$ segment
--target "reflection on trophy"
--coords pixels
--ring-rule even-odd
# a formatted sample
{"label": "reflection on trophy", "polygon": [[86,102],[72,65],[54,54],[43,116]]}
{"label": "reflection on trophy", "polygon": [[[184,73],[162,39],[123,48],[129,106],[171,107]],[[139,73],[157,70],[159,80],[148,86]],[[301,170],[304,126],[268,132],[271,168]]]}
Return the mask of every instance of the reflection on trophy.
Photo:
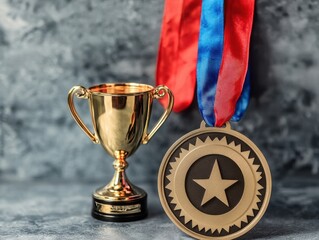
{"label": "reflection on trophy", "polygon": [[[93,203],[92,216],[98,219],[108,221],[130,221],[144,218],[147,214],[147,196],[146,192],[130,183],[125,174],[125,169],[128,165],[125,159],[133,154],[140,144],[140,143],[147,144],[148,142],[170,114],[174,102],[172,92],[165,86],[159,86],[155,88],[149,85],[132,83],[117,83],[115,84],[104,84],[91,87],[87,89],[81,86],[76,86],[71,89],[68,95],[68,102],[71,113],[74,119],[91,140],[95,143],[100,143],[107,152],[115,159],[113,163],[115,170],[113,178],[109,184],[104,187],[97,189],[93,194]],[[80,98],[88,99],[89,103],[93,126],[95,133],[93,134],[81,120],[74,106],[73,100],[74,95]],[[163,98],[164,96],[168,96],[168,103],[165,111],[157,123],[151,131],[147,133],[148,126],[150,118],[153,99]]]}

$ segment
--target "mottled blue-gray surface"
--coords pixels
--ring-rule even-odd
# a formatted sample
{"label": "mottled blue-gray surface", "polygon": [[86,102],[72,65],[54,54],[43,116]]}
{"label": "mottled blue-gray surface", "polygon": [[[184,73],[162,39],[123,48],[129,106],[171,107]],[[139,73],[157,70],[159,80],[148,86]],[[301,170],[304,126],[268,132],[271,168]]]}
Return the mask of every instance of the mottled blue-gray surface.
{"label": "mottled blue-gray surface", "polygon": [[[182,135],[198,127],[201,120],[195,101],[190,109],[181,113],[173,113],[149,144],[141,147],[129,160],[128,174],[134,183],[143,184],[149,190],[151,211],[148,221],[119,225],[102,223],[89,218],[90,191],[112,178],[112,160],[99,145],[93,145],[81,131],[70,116],[66,102],[67,91],[74,85],[88,86],[105,82],[141,82],[155,85],[154,74],[162,11],[163,0],[24,0],[0,0],[0,233],[1,239],[86,239],[90,237],[107,239],[111,236],[115,239],[131,238],[186,239],[168,220],[161,210],[155,190],[157,173],[162,157],[170,145]],[[248,237],[259,239],[318,239],[319,205],[318,199],[319,161],[319,5],[318,0],[256,0],[256,9],[250,59],[252,64],[253,98],[244,120],[232,126],[250,137],[261,149],[269,161],[274,180],[274,193],[267,215]],[[78,100],[80,113],[86,123],[90,124],[87,102]],[[152,123],[160,116],[162,109],[157,103],[154,107]],[[284,182],[290,183],[288,188]]]}
{"label": "mottled blue-gray surface", "polygon": [[[149,192],[149,215],[147,219],[135,222],[125,223],[116,223],[102,222],[94,219],[90,216],[91,200],[90,195],[96,184],[90,183],[65,183],[57,182],[53,183],[33,182],[16,183],[8,182],[0,186],[1,193],[7,193],[0,198],[0,238],[5,240],[28,239],[32,240],[53,239],[70,239],[85,240],[89,239],[104,240],[117,240],[128,239],[145,240],[154,239],[159,240],[176,239],[191,239],[179,230],[168,218],[164,213],[161,207],[157,196],[156,189],[145,184],[141,185]],[[319,187],[315,186],[306,189],[302,187],[292,187],[288,185],[280,187],[282,194],[286,197],[285,201],[279,201],[274,197],[268,210],[264,217],[253,230],[240,239],[244,240],[255,239],[291,240],[296,239],[319,239],[319,221],[312,218],[306,218],[301,215],[298,208],[294,210],[287,207],[286,203],[298,204],[299,201],[306,201],[310,204],[319,204]],[[311,200],[306,196],[312,196]]]}

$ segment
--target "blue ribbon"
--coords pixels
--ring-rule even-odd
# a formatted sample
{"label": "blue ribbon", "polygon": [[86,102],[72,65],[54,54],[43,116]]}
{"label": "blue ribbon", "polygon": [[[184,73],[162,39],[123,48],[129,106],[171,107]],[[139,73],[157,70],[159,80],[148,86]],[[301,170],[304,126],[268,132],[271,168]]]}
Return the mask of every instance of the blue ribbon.
{"label": "blue ribbon", "polygon": [[199,40],[198,47],[197,72],[197,97],[199,108],[203,118],[208,125],[214,126],[215,121],[214,108],[215,95],[219,71],[222,58],[224,35],[224,0],[203,0],[202,3]]}
{"label": "blue ribbon", "polygon": [[[215,125],[214,103],[219,71],[222,59],[224,35],[224,0],[203,0],[202,4],[201,17],[200,30],[198,48],[197,71],[197,97],[199,109],[203,118],[208,125],[213,126]],[[248,70],[241,95],[236,105],[236,109],[232,119],[234,121],[239,121],[247,108],[249,102],[250,88],[250,75]]]}

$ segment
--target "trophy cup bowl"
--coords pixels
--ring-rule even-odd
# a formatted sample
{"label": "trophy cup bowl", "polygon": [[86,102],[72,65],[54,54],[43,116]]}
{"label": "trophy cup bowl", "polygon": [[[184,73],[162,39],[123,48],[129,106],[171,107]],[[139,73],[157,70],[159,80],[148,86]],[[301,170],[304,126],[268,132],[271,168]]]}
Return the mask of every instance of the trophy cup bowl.
{"label": "trophy cup bowl", "polygon": [[[140,188],[133,185],[126,177],[125,170],[128,165],[125,159],[134,153],[141,143],[146,144],[165,121],[172,109],[174,100],[171,91],[165,86],[161,86],[153,87],[149,85],[133,83],[108,83],[87,88],[80,86],[75,86],[69,91],[68,98],[68,104],[72,115],[74,119],[87,136],[91,139],[93,143],[101,144],[104,149],[114,158],[113,164],[115,171],[114,175],[110,183],[103,187],[96,190],[93,194],[93,201],[92,216],[100,220],[109,221],[131,221],[141,219],[147,216],[147,195],[145,191]],[[93,126],[95,134],[90,131],[80,118],[75,108],[73,100],[75,96],[81,99],[88,99]],[[148,134],[148,128],[151,112],[153,99],[163,98],[164,96],[168,96],[168,104],[163,114],[152,130]]]}

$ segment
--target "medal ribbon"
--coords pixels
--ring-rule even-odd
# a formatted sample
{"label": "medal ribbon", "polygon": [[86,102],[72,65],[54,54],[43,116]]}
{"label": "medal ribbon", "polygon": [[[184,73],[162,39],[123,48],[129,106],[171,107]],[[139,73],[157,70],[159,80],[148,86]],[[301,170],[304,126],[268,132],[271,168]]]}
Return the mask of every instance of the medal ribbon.
{"label": "medal ribbon", "polygon": [[[196,83],[196,71],[197,55],[199,28],[200,22],[201,4],[201,0],[166,0],[165,2],[163,20],[159,47],[158,54],[156,76],[156,85],[165,85],[171,89],[175,97],[173,111],[178,112],[187,108],[193,101]],[[165,99],[161,102],[165,105]]]}
{"label": "medal ribbon", "polygon": [[249,100],[250,85],[248,69],[248,64],[250,37],[252,26],[254,6],[254,0],[202,0],[202,7],[200,0],[166,0],[165,4],[163,22],[158,56],[156,78],[156,84],[165,84],[173,91],[176,100],[173,110],[178,112],[184,110],[192,103],[196,80],[195,72],[197,76],[197,95],[200,112],[208,125],[215,126],[221,126],[230,119],[238,121],[246,110]]}
{"label": "medal ribbon", "polygon": [[197,71],[197,96],[199,109],[206,123],[212,126],[214,125],[215,119],[214,109],[215,95],[219,71],[222,59],[224,39],[224,0],[202,0],[202,7],[198,48]]}
{"label": "medal ribbon", "polygon": [[239,121],[248,106],[250,89],[250,78],[247,72],[250,38],[250,34],[252,25],[254,5],[254,0],[225,0],[225,6],[222,5],[224,1],[216,0],[203,0],[201,19],[198,54],[197,73],[197,94],[199,109],[206,123],[211,126],[221,126],[231,119],[235,121]]}
{"label": "medal ribbon", "polygon": [[[231,119],[234,113],[243,113],[247,107],[249,98],[248,90],[246,89],[242,91],[245,85],[247,89],[249,85],[248,83],[244,84],[247,75],[249,56],[250,39],[253,22],[254,7],[255,1],[253,0],[225,0],[225,22],[224,45],[223,55],[217,83],[214,109],[215,115],[215,125],[219,127]],[[238,101],[240,96],[242,96],[242,100]],[[238,108],[236,112],[236,107]]]}

